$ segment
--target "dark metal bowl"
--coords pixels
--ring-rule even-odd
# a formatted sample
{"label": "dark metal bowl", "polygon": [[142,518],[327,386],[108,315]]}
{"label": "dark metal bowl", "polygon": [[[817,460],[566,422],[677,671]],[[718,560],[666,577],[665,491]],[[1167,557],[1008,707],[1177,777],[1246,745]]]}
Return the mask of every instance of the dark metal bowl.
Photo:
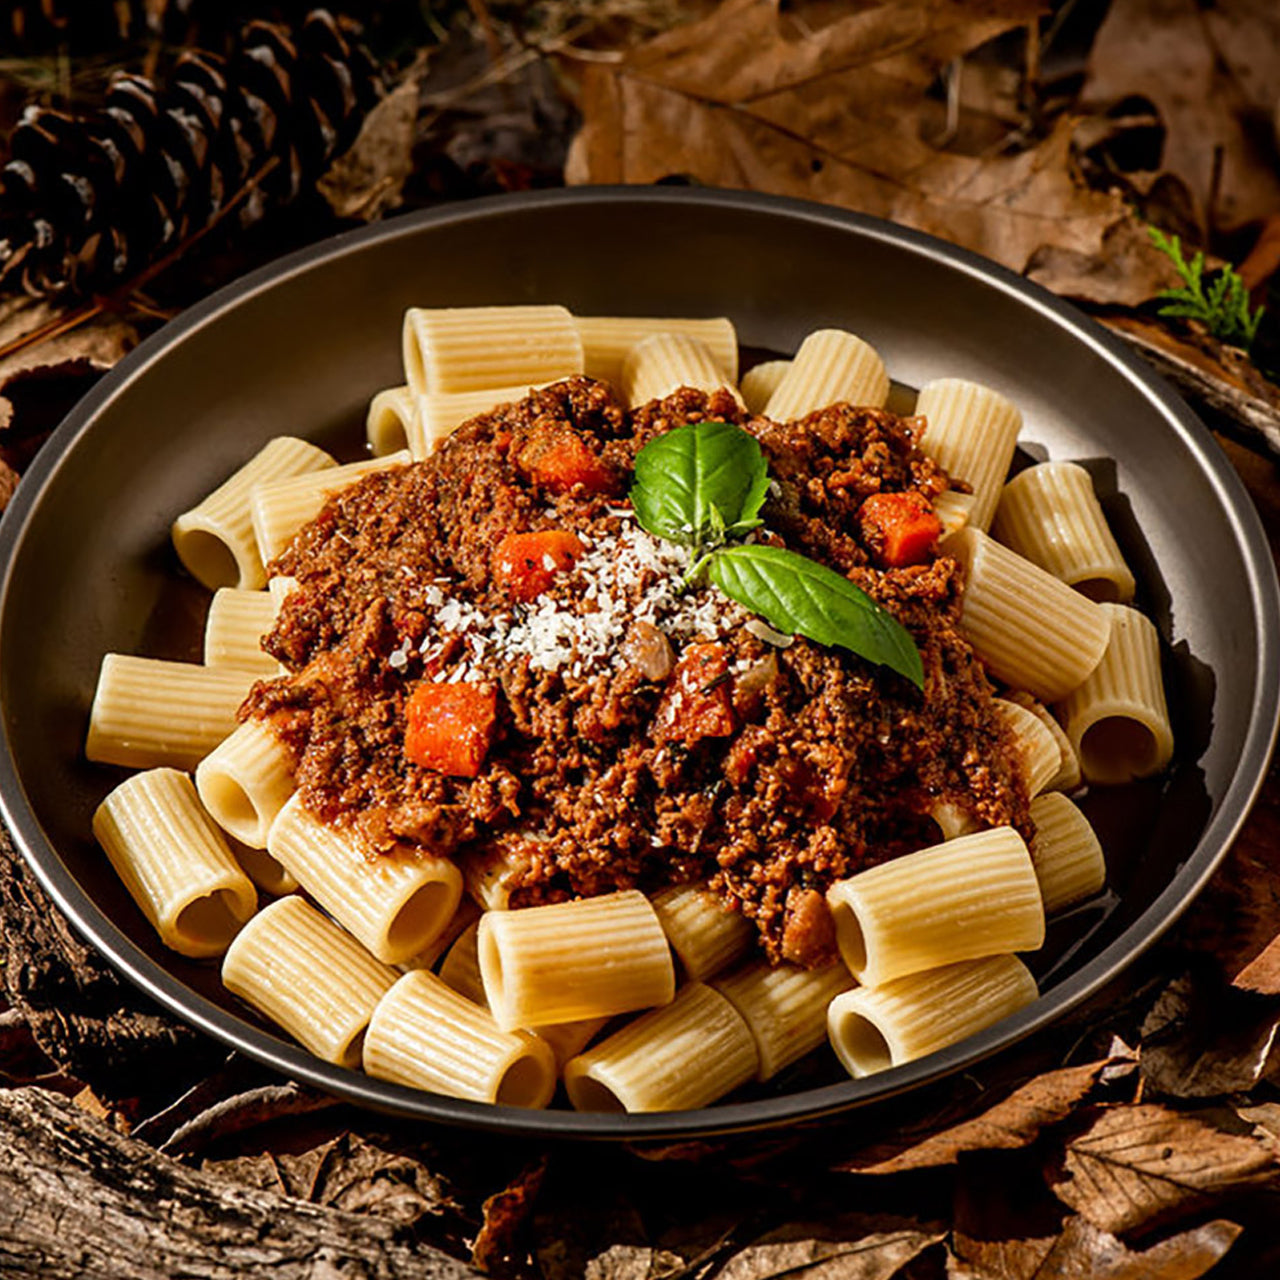
{"label": "dark metal bowl", "polygon": [[[21,849],[56,902],[115,967],[179,1016],[281,1071],[364,1105],[423,1117],[530,1134],[637,1138],[753,1129],[856,1107],[961,1069],[1049,1023],[1116,974],[1168,927],[1218,865],[1263,779],[1277,723],[1278,588],[1266,541],[1246,493],[1206,430],[1166,386],[1096,325],[1040,289],[960,249],[883,223],[796,201],[714,191],[632,188],[558,191],[486,200],[402,219],[323,243],[239,281],[187,312],[122,361],[72,413],[37,459],[0,526],[0,805]],[[934,376],[960,375],[995,385],[1022,406],[1029,453],[1087,462],[1162,637],[1178,748],[1173,768],[1160,782],[1087,797],[1110,857],[1112,894],[1055,926],[1038,967],[1044,995],[1033,1007],[958,1046],[868,1080],[813,1084],[803,1073],[748,1101],[671,1115],[616,1116],[494,1108],[412,1091],[327,1065],[277,1035],[221,990],[215,967],[167,953],[124,892],[89,834],[92,808],[124,774],[85,762],[82,747],[99,660],[107,650],[196,659],[205,594],[182,580],[167,537],[170,522],[277,433],[356,443],[371,393],[401,381],[399,331],[405,306],[558,301],[583,314],[731,315],[744,345],[789,352],[815,326],[849,327],[877,346],[895,380],[914,387]]]}

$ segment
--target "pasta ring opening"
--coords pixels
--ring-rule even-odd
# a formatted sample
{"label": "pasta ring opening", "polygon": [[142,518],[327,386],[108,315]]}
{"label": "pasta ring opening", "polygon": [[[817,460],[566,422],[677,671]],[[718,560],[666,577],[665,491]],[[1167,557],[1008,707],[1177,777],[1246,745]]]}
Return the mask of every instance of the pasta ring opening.
{"label": "pasta ring opening", "polygon": [[211,530],[186,525],[179,531],[175,530],[173,542],[180,559],[189,572],[202,584],[212,589],[250,585],[254,573],[241,563],[234,550],[221,535]]}
{"label": "pasta ring opening", "polygon": [[203,954],[211,950],[221,951],[229,944],[253,910],[252,904],[246,905],[232,890],[224,888],[201,896],[186,904],[179,913],[174,923],[174,933],[189,942]]}
{"label": "pasta ring opening", "polygon": [[1105,716],[1089,726],[1081,737],[1079,751],[1082,768],[1088,780],[1101,783],[1122,783],[1151,774],[1161,767],[1159,745],[1155,735],[1149,726],[1127,715]]}
{"label": "pasta ring opening", "polygon": [[266,823],[248,791],[230,774],[211,768],[203,771],[198,779],[201,798],[211,815],[223,829],[242,843],[261,850],[266,844]]}
{"label": "pasta ring opening", "polygon": [[856,913],[847,902],[830,903],[832,919],[835,927],[838,950],[842,959],[855,978],[865,969],[867,962],[867,953],[865,937]]}
{"label": "pasta ring opening", "polygon": [[894,1055],[887,1039],[877,1026],[864,1014],[846,1009],[832,1025],[830,1039],[838,1057],[853,1077],[858,1078],[884,1070],[894,1065]]}
{"label": "pasta ring opening", "polygon": [[1080,593],[1097,603],[1122,603],[1125,598],[1118,583],[1111,577],[1099,576],[1082,579],[1071,584]]}
{"label": "pasta ring opening", "polygon": [[575,1110],[620,1113],[628,1109],[625,1104],[608,1085],[584,1073],[566,1073],[565,1080],[566,1088],[571,1102]]}
{"label": "pasta ring opening", "polygon": [[416,394],[429,390],[426,371],[415,325],[411,315],[406,315],[403,330],[402,355],[407,384]]}
{"label": "pasta ring opening", "polygon": [[486,997],[492,1011],[496,1012],[506,1003],[506,998],[501,948],[491,932],[486,926],[486,917],[482,916],[477,939],[477,958]]}
{"label": "pasta ring opening", "polygon": [[554,1092],[555,1080],[554,1066],[547,1063],[546,1059],[531,1052],[525,1052],[515,1059],[503,1073],[499,1080],[494,1101],[498,1104],[537,1109],[545,1106]]}
{"label": "pasta ring opening", "polygon": [[424,949],[442,930],[456,907],[459,895],[458,885],[447,881],[433,881],[419,887],[403,904],[393,917],[388,928],[386,941],[388,953],[404,959]]}
{"label": "pasta ring opening", "polygon": [[241,841],[236,841],[231,850],[233,855],[244,871],[258,887],[271,894],[280,896],[294,892],[297,888],[297,881],[278,860],[266,850],[247,845]]}

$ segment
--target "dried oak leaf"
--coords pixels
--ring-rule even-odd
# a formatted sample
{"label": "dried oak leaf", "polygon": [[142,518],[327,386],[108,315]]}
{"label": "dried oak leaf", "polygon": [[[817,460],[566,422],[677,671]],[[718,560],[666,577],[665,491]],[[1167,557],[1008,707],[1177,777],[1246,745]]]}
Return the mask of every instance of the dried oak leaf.
{"label": "dried oak leaf", "polygon": [[1067,1205],[1105,1231],[1120,1233],[1202,1209],[1226,1193],[1280,1182],[1279,1145],[1265,1138],[1227,1133],[1195,1115],[1151,1104],[1093,1109],[1048,1166],[1051,1189]]}
{"label": "dried oak leaf", "polygon": [[1198,1280],[1220,1261],[1241,1233],[1242,1227],[1225,1220],[1214,1220],[1169,1238],[1143,1250],[1132,1250],[1116,1237],[1077,1216],[1069,1219],[1060,1235],[1029,1271],[996,1270],[961,1259],[949,1259],[948,1280]]}
{"label": "dried oak leaf", "polygon": [[419,102],[421,78],[425,71],[425,58],[420,56],[404,73],[396,87],[377,103],[367,116],[353,146],[339,157],[317,183],[318,188],[339,218],[358,218],[366,222],[376,221],[400,205],[404,186],[413,170],[413,149]]}
{"label": "dried oak leaf", "polygon": [[1035,1275],[1061,1232],[1065,1211],[1038,1175],[1038,1161],[1031,1151],[970,1153],[960,1161],[954,1196],[951,1246],[954,1252],[953,1271],[963,1265],[985,1280],[1031,1280]]}
{"label": "dried oak leaf", "polygon": [[944,1238],[945,1232],[937,1227],[907,1218],[849,1212],[816,1222],[796,1222],[765,1234],[730,1257],[716,1274],[717,1280],[770,1280],[774,1277],[801,1275],[807,1280],[891,1280],[907,1263]]}
{"label": "dried oak leaf", "polygon": [[[1064,272],[1080,295],[1096,302],[1137,303],[1171,279],[1168,264],[1139,237],[1134,217],[1118,195],[1090,190],[1076,173],[1072,155],[1073,119],[1063,118],[1042,142],[1013,154],[966,155],[932,146],[922,136],[926,95],[942,67],[1001,34],[1036,18],[1043,8],[1036,0],[993,0],[978,6],[961,0],[918,0],[870,5],[816,28],[805,22],[805,6],[780,12],[777,0],[729,0],[705,19],[675,28],[614,63],[591,65],[582,76],[583,127],[571,147],[565,179],[572,183],[649,183],[678,174],[709,184],[809,198],[887,218],[961,244],[1053,288]],[[1122,247],[1121,266],[1096,265],[1099,256],[1116,252]]]}
{"label": "dried oak leaf", "polygon": [[518,1252],[516,1241],[531,1218],[546,1171],[546,1162],[544,1158],[524,1168],[508,1186],[486,1199],[483,1205],[483,1223],[472,1249],[472,1261],[483,1270],[497,1270],[512,1260]]}
{"label": "dried oak leaf", "polygon": [[6,462],[0,457],[0,514],[4,511],[14,495],[20,478],[17,472]]}
{"label": "dried oak leaf", "polygon": [[[1192,193],[1202,223],[1234,227],[1271,214],[1280,206],[1280,169],[1277,165],[1275,130],[1269,126],[1280,96],[1280,10],[1272,0],[1220,0],[1211,6],[1199,0],[1114,0],[1092,46],[1082,102],[1103,110],[1131,97],[1145,97],[1156,107],[1166,131],[1161,159],[1163,169],[1179,176]],[[1221,157],[1215,193],[1215,154]]]}
{"label": "dried oak leaf", "polygon": [[1280,1002],[1229,989],[1219,990],[1214,982],[1198,983],[1191,974],[1184,974],[1169,984],[1155,1002],[1141,1028],[1141,1071],[1148,1088],[1164,1095],[1182,1098],[1203,1098],[1250,1090],[1259,1081],[1272,1051],[1280,1021]]}
{"label": "dried oak leaf", "polygon": [[889,1174],[953,1164],[963,1152],[986,1150],[1012,1150],[1030,1145],[1047,1126],[1061,1122],[1090,1094],[1105,1069],[1118,1060],[1108,1059],[1051,1071],[1026,1083],[979,1115],[923,1139],[904,1149],[894,1150],[885,1146],[868,1147],[839,1168],[850,1173]]}

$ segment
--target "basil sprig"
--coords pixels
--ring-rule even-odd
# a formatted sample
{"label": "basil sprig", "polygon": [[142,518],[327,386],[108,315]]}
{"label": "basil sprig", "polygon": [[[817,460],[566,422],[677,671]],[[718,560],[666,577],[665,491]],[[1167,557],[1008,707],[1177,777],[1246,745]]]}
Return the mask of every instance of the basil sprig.
{"label": "basil sprig", "polygon": [[641,450],[635,461],[635,483],[630,495],[640,525],[657,536],[698,549],[752,529],[760,523],[757,517],[768,489],[767,465],[756,438],[732,424],[721,422],[691,423],[657,437]]}
{"label": "basil sprig", "polygon": [[758,515],[769,486],[768,468],[757,441],[743,429],[724,422],[701,422],[680,427],[649,442],[636,456],[635,481],[629,495],[639,523],[650,533],[693,549],[696,561],[691,577],[704,572],[719,589],[781,631],[801,634],[821,644],[840,647],[891,669],[923,689],[923,667],[918,648],[908,631],[889,613],[842,575],[800,554],[777,547],[727,542],[761,524]]}

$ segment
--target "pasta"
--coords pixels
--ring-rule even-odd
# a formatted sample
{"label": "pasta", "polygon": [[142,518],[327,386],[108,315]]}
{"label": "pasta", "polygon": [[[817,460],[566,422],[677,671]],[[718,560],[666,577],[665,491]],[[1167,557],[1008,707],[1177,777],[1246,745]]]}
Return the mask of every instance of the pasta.
{"label": "pasta", "polygon": [[266,591],[244,591],[234,588],[220,588],[214,594],[207,614],[204,644],[204,661],[206,666],[231,667],[252,671],[264,676],[281,674],[284,668],[260,647],[261,637],[270,630],[278,610],[278,602]]}
{"label": "pasta", "polygon": [[674,969],[664,933],[649,900],[639,891],[624,892],[516,911],[490,911],[481,918],[478,939],[480,968],[488,1001],[498,1025],[507,1029],[583,1020],[669,1003],[674,994]]}
{"label": "pasta", "polygon": [[292,764],[286,749],[267,727],[256,721],[246,721],[200,761],[195,773],[195,782],[203,803],[224,831],[245,845],[260,850],[266,849],[270,830],[277,816],[294,792]]}
{"label": "pasta", "polygon": [[357,839],[320,821],[302,807],[297,794],[282,807],[272,823],[267,842],[268,852],[297,879],[298,883],[382,962],[395,965],[419,953],[444,929],[456,909],[461,895],[461,876],[453,862],[402,847],[371,862]]}
{"label": "pasta", "polygon": [[813,410],[838,401],[876,408],[884,404],[889,390],[889,380],[881,357],[869,344],[852,334],[832,329],[815,331],[804,340],[786,372],[765,404],[764,415],[779,421],[802,417]]}
{"label": "pasta", "polygon": [[909,1062],[969,1037],[1032,1003],[1039,993],[1034,979],[1023,963],[1013,956],[999,956],[963,962],[904,976],[880,986],[858,988],[834,997],[828,1011],[829,1042],[852,1077],[859,1078]]}
{"label": "pasta", "polygon": [[971,524],[949,539],[946,551],[963,563],[968,574],[960,628],[996,677],[1047,702],[1056,701],[1080,685],[1100,661],[1110,633],[1109,619],[1102,607],[1083,597],[1035,565],[999,544]]}
{"label": "pasta", "polygon": [[1073,462],[1047,462],[1028,468],[1006,484],[996,512],[993,533],[999,541],[1090,598],[1102,602],[1127,602],[1133,598],[1135,583],[1104,516],[1088,472]]}
{"label": "pasta", "polygon": [[524,1031],[500,1031],[488,1011],[464,998],[427,970],[414,970],[400,977],[379,1001],[372,1015],[363,1045],[363,1066],[369,1075],[418,1088],[478,1101],[532,1108],[546,1107],[557,1083],[554,1056],[548,1044]]}
{"label": "pasta", "polygon": [[109,653],[103,658],[91,711],[85,753],[90,761],[140,768],[167,766],[190,770],[235,728],[237,710],[256,678],[255,673],[233,668],[217,668]]}
{"label": "pasta", "polygon": [[137,774],[115,788],[94,812],[93,832],[129,892],[165,943],[182,954],[196,957],[220,955],[257,906],[254,888],[231,855],[224,840],[199,803],[189,777],[175,769],[159,768]]}
{"label": "pasta", "polygon": [[258,913],[239,933],[223,959],[221,974],[225,987],[284,1028],[322,1060],[348,1067],[359,1066],[365,1030],[380,999],[396,983],[396,972],[373,957],[356,940],[296,894],[281,898]]}
{"label": "pasta", "polygon": [[1015,405],[992,389],[960,379],[944,378],[927,383],[918,394],[915,413],[927,420],[921,444],[953,476],[970,484],[973,497],[967,520],[968,527],[982,531],[988,528],[1000,497],[1001,488],[1010,465],[1022,423],[1021,414]]}
{"label": "pasta", "polygon": [[[1022,420],[1017,407],[993,389],[950,377],[927,383],[913,402],[866,341],[839,328],[814,331],[791,358],[755,363],[737,386],[739,351],[731,320],[573,315],[560,305],[409,309],[403,326],[404,382],[372,397],[365,427],[372,459],[343,466],[306,442],[280,437],[172,526],[175,547],[190,571],[212,588],[203,665],[106,654],[90,716],[88,758],[144,770],[109,794],[92,823],[105,853],[165,943],[194,958],[222,955],[223,985],[327,1061],[406,1086],[498,1105],[546,1107],[560,1078],[575,1109],[644,1112],[706,1106],[750,1081],[771,1082],[826,1041],[854,1077],[897,1066],[974,1034],[1036,999],[1036,981],[1018,956],[1043,945],[1046,917],[1098,894],[1108,874],[1098,836],[1064,791],[1158,772],[1173,754],[1155,627],[1128,605],[1135,585],[1082,466],[1056,459],[1008,476]],[[809,554],[906,618],[925,673],[922,689],[750,607],[698,576],[693,554],[643,521],[634,456],[659,433],[704,423],[757,436],[759,521],[714,509],[709,536]],[[256,887],[280,899],[258,910]]]}
{"label": "pasta", "polygon": [[255,486],[337,465],[333,457],[308,442],[290,437],[279,437],[269,442],[260,452],[194,508],[177,517],[171,531],[174,548],[186,569],[203,585],[212,589],[225,586],[247,589],[259,589],[265,581],[265,573],[254,535],[248,499]]}
{"label": "pasta", "polygon": [[705,984],[691,983],[668,1005],[642,1016],[591,1049],[569,1060],[565,1068],[565,1084],[571,1103],[580,1110],[670,1111],[704,1106],[751,1079],[756,1072],[756,1048],[748,1027],[727,999]]}
{"label": "pasta", "polygon": [[870,869],[836,884],[828,891],[840,952],[854,977],[865,986],[879,986],[902,976],[943,965],[949,960],[972,959],[1013,951],[1038,949],[1044,939],[1044,910],[1034,867],[1025,843],[1012,828],[1004,827],[966,835]]}
{"label": "pasta", "polygon": [[1068,693],[1061,706],[1066,732],[1078,755],[1083,776],[1090,782],[1118,783],[1159,773],[1172,758],[1173,737],[1161,676],[1159,642],[1155,627],[1145,616],[1125,605],[1100,605],[1110,623],[1109,640],[1100,662],[1083,682]]}
{"label": "pasta", "polygon": [[411,308],[406,312],[403,331],[403,352],[407,382],[415,394],[469,392],[519,384],[536,385],[583,371],[583,345],[573,316],[562,306],[515,306],[426,309]]}

